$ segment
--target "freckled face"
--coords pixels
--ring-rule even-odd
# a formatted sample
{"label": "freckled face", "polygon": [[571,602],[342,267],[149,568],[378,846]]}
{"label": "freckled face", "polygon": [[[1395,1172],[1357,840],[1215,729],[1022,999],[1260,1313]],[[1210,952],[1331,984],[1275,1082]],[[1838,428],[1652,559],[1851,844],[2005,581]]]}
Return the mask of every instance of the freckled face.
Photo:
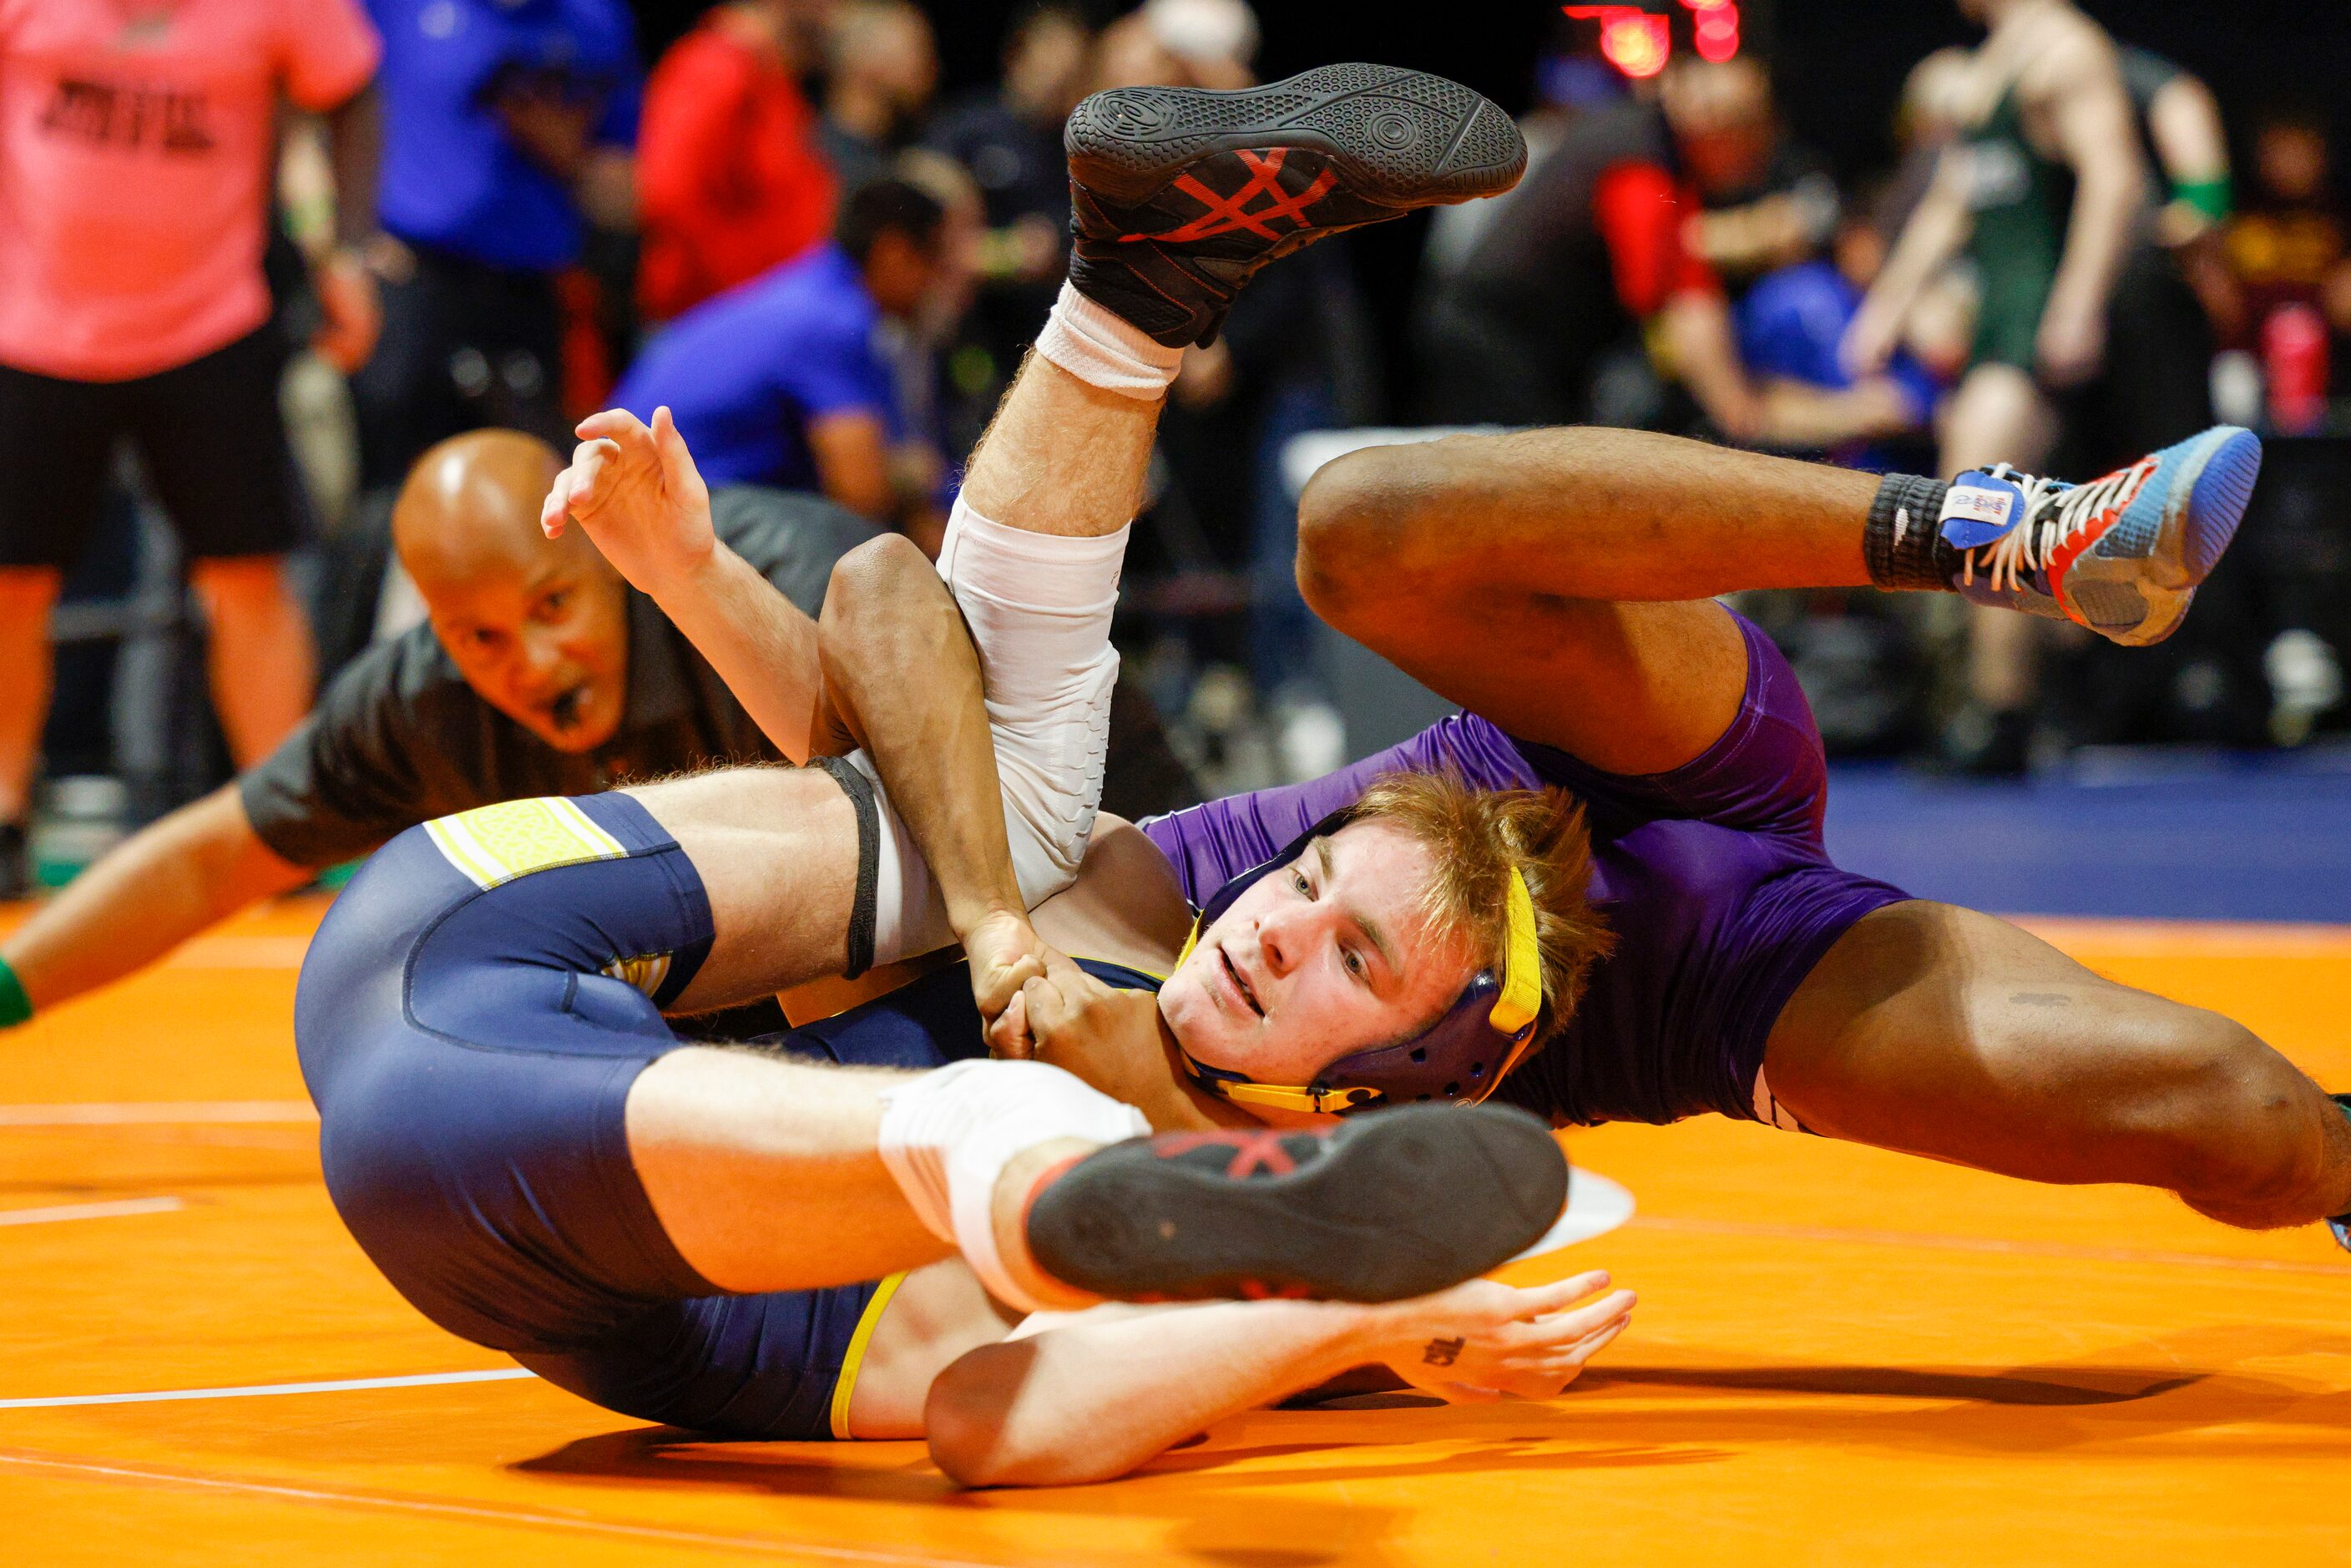
{"label": "freckled face", "polygon": [[1477,964],[1464,943],[1437,938],[1416,907],[1431,870],[1428,850],[1403,831],[1375,821],[1353,823],[1309,845],[1297,860],[1259,878],[1209,927],[1160,991],[1161,1012],[1179,1042],[1195,1060],[1266,1082],[1302,1085],[1340,1057],[1404,1039],[1442,1014],[1476,971]]}

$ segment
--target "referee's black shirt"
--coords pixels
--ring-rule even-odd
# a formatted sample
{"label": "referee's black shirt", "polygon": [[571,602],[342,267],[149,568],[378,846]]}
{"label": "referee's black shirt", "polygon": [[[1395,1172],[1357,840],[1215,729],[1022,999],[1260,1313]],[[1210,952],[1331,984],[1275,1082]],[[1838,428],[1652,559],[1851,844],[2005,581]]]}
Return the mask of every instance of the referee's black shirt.
{"label": "referee's black shirt", "polygon": [[[417,822],[510,799],[597,792],[628,781],[720,763],[779,760],[779,756],[710,667],[648,597],[629,589],[629,661],[622,717],[611,738],[590,752],[559,752],[493,706],[468,685],[426,624],[376,645],[349,664],[322,695],[313,715],[272,754],[240,779],[240,795],[255,831],[274,852],[298,866],[322,867],[359,856]],[[713,495],[713,518],[717,535],[804,612],[816,615],[835,561],[875,531],[848,511],[817,497],[732,486]]]}

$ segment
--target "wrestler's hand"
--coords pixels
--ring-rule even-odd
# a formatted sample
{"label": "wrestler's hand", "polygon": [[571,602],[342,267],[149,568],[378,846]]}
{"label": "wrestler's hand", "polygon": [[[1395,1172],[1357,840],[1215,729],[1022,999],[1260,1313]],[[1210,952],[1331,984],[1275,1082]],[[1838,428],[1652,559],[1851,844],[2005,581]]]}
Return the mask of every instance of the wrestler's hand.
{"label": "wrestler's hand", "polygon": [[1516,1288],[1483,1279],[1472,1279],[1444,1291],[1383,1309],[1394,1320],[1378,1330],[1385,1344],[1379,1358],[1408,1384],[1454,1403],[1489,1402],[1503,1398],[1547,1399],[1555,1397],[1579,1376],[1585,1363],[1626,1328],[1636,1297],[1627,1290],[1606,1291],[1611,1277],[1595,1270],[1538,1288]]}
{"label": "wrestler's hand", "polygon": [[656,410],[650,428],[627,411],[612,410],[593,414],[575,427],[581,439],[570,465],[559,475],[542,507],[541,526],[549,538],[559,537],[569,519],[577,520],[612,566],[633,586],[655,596],[710,561],[716,546],[708,491],[665,405]]}
{"label": "wrestler's hand", "polygon": [[1059,953],[1048,952],[1044,977],[1028,983],[1007,1020],[1019,1012],[1029,1046],[1021,1053],[1069,1071],[1095,1089],[1142,1111],[1155,1130],[1164,1132],[1249,1124],[1247,1115],[1190,1090],[1172,1063],[1155,992],[1108,986]]}
{"label": "wrestler's hand", "polygon": [[2103,309],[2088,309],[2054,298],[2043,312],[2036,332],[2034,350],[2036,376],[2044,386],[2060,390],[2081,384],[2096,375],[2105,351],[2105,322]]}
{"label": "wrestler's hand", "polygon": [[339,246],[313,270],[312,287],[324,317],[310,343],[315,351],[345,376],[356,373],[371,357],[382,328],[382,312],[376,276],[355,249]]}
{"label": "wrestler's hand", "polygon": [[[1019,1003],[1023,986],[1045,976],[1048,957],[1057,956],[1043,943],[1024,914],[1009,911],[995,911],[982,916],[962,938],[975,999],[988,1029],[991,1051],[998,1056],[1027,1057],[1025,1013]],[[1009,1018],[1011,1022],[999,1040],[998,1027]]]}
{"label": "wrestler's hand", "polygon": [[1891,360],[1900,339],[1901,320],[1896,313],[1865,299],[1849,325],[1839,347],[1839,360],[1848,374],[1858,381],[1882,372]]}

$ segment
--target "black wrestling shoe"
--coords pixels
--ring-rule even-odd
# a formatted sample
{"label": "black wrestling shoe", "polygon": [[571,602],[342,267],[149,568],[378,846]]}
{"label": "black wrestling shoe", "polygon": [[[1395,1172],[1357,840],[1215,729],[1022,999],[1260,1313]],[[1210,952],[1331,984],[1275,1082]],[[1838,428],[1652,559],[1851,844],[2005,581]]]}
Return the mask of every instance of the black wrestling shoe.
{"label": "black wrestling shoe", "polygon": [[1238,92],[1144,86],[1097,93],[1078,104],[1064,130],[1073,197],[1071,281],[1079,290],[1171,348],[1213,341],[1236,295],[1263,264],[1339,231],[1399,216],[1413,209],[1507,192],[1523,173],[1528,152],[1517,127],[1499,107],[1467,87],[1427,73],[1360,63],[1330,66]]}
{"label": "black wrestling shoe", "polygon": [[1104,1298],[1133,1301],[1298,1297],[1369,1302],[1402,1300],[1447,1288],[1500,1264],[1537,1240],[1559,1218],[1567,1197],[1568,1164],[1557,1143],[1536,1117],[1510,1107],[1430,1105],[1366,1113],[1329,1130],[1255,1129],[1165,1134],[1125,1141],[1082,1157],[1041,1187],[1027,1214],[1027,1236],[1035,1263],[1054,1279]]}

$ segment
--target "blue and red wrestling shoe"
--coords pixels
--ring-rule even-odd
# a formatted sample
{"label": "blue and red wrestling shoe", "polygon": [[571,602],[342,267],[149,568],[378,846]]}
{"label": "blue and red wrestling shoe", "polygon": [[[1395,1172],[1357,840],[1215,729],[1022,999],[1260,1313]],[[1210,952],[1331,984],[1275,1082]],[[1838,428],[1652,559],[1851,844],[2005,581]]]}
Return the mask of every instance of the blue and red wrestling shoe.
{"label": "blue and red wrestling shoe", "polygon": [[1377,1303],[1424,1295],[1487,1271],[1536,1242],[1558,1218],[1567,1201],[1569,1166],[1557,1142],[1537,1118],[1511,1107],[1427,1104],[1364,1113],[1330,1128],[1230,1130],[1134,1138],[1090,1154],[1042,1183],[1029,1208],[1026,1235],[1036,1264],[1059,1281],[1111,1300],[1144,1301],[1295,1297]]}
{"label": "blue and red wrestling shoe", "polygon": [[1527,148],[1515,124],[1499,107],[1467,87],[1427,73],[1358,63],[1323,67],[1276,83],[1236,92],[1143,86],[1097,93],[1078,104],[1064,131],[1073,197],[1072,285],[1166,346],[1211,342],[1236,295],[1264,264],[1334,233],[1403,215],[1413,209],[1492,195],[1514,186],[1526,166]]}
{"label": "blue and red wrestling shoe", "polygon": [[1941,522],[1944,539],[1965,553],[1960,591],[1977,601],[2075,622],[2120,644],[2140,647],[2164,640],[2182,622],[2196,591],[2233,538],[2244,514],[2261,465],[2261,443],[2243,428],[2220,425],[2080,486],[2021,474],[2006,464],[1961,476],[1952,487]]}

